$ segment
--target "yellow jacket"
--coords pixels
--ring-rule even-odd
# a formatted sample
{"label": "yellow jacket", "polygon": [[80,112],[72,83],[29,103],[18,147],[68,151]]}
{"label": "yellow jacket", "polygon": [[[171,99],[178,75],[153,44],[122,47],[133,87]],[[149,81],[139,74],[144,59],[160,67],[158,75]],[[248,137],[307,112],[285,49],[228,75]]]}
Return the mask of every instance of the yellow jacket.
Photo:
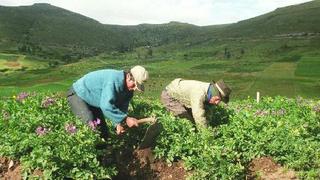
{"label": "yellow jacket", "polygon": [[207,92],[210,85],[210,83],[203,82],[194,80],[186,80],[180,78],[173,80],[166,88],[166,89],[169,95],[173,98],[177,100],[185,106],[192,109],[192,114],[194,119],[196,123],[207,127],[207,123],[205,113],[205,108],[204,106],[207,99]]}

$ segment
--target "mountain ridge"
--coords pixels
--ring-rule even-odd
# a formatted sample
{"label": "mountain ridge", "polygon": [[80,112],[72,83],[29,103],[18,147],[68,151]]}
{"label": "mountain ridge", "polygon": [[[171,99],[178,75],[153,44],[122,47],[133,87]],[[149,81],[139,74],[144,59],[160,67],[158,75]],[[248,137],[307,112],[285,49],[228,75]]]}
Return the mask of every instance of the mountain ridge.
{"label": "mountain ridge", "polygon": [[173,43],[200,42],[215,38],[239,38],[246,37],[250,38],[261,37],[269,37],[283,34],[298,33],[316,33],[320,32],[320,13],[320,1],[312,1],[305,3],[279,8],[269,13],[235,23],[230,24],[203,26],[197,26],[192,24],[173,21],[168,23],[160,24],[118,25],[103,24],[96,20],[68,10],[45,3],[37,3],[31,6],[20,6],[16,7],[0,6],[0,43],[0,51],[7,52],[17,52],[44,56],[60,59],[64,57],[77,59],[86,56],[93,56],[103,52],[117,51],[121,52],[130,51],[137,47],[149,45],[154,46],[159,46]]}

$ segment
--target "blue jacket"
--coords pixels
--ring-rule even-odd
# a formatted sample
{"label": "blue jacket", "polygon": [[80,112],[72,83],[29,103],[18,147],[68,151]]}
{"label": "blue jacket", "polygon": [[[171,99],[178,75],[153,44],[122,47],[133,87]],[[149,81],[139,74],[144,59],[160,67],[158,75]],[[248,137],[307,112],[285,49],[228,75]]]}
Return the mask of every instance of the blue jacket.
{"label": "blue jacket", "polygon": [[105,117],[111,120],[114,126],[120,123],[127,115],[129,103],[133,96],[133,92],[128,90],[125,84],[125,72],[116,70],[106,69],[92,72],[87,74],[78,80],[73,84],[73,88],[78,96],[90,105],[101,109]]}

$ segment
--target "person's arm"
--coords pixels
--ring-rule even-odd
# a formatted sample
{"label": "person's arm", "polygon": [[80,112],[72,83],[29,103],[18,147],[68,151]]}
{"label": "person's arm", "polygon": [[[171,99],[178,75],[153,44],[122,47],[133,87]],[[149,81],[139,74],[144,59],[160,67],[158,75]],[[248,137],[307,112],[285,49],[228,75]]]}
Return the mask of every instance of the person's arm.
{"label": "person's arm", "polygon": [[[128,112],[129,103],[133,96],[133,93],[131,92],[130,91],[128,95],[127,93],[127,98],[125,99],[123,105],[122,103],[120,110],[121,108],[121,111],[127,114]],[[127,116],[125,119],[126,123],[129,128],[134,127],[138,127],[138,123],[136,118],[130,117]]]}
{"label": "person's arm", "polygon": [[191,102],[192,114],[195,121],[197,125],[201,125],[202,126],[207,127],[208,122],[207,121],[205,115],[204,101],[204,97],[203,97],[199,95],[193,95],[191,98]]}
{"label": "person's arm", "polygon": [[106,87],[104,88],[101,94],[101,96],[100,107],[105,117],[109,118],[112,122],[113,126],[115,127],[119,124],[127,117],[127,113],[126,113],[122,111],[116,106],[115,107],[116,101],[116,96],[117,92],[116,88],[114,84],[110,84]]}

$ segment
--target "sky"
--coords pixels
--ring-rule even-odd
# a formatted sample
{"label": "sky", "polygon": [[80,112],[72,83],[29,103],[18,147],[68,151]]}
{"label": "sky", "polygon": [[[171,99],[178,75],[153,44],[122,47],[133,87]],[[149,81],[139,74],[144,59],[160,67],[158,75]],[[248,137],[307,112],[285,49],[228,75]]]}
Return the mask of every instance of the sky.
{"label": "sky", "polygon": [[157,24],[167,23],[171,21],[177,21],[201,26],[233,23],[267,13],[281,7],[307,2],[311,0],[0,0],[0,5],[5,6],[10,6],[31,5],[35,3],[47,3],[81,14],[94,19],[104,24],[131,25],[135,25],[144,23]]}

